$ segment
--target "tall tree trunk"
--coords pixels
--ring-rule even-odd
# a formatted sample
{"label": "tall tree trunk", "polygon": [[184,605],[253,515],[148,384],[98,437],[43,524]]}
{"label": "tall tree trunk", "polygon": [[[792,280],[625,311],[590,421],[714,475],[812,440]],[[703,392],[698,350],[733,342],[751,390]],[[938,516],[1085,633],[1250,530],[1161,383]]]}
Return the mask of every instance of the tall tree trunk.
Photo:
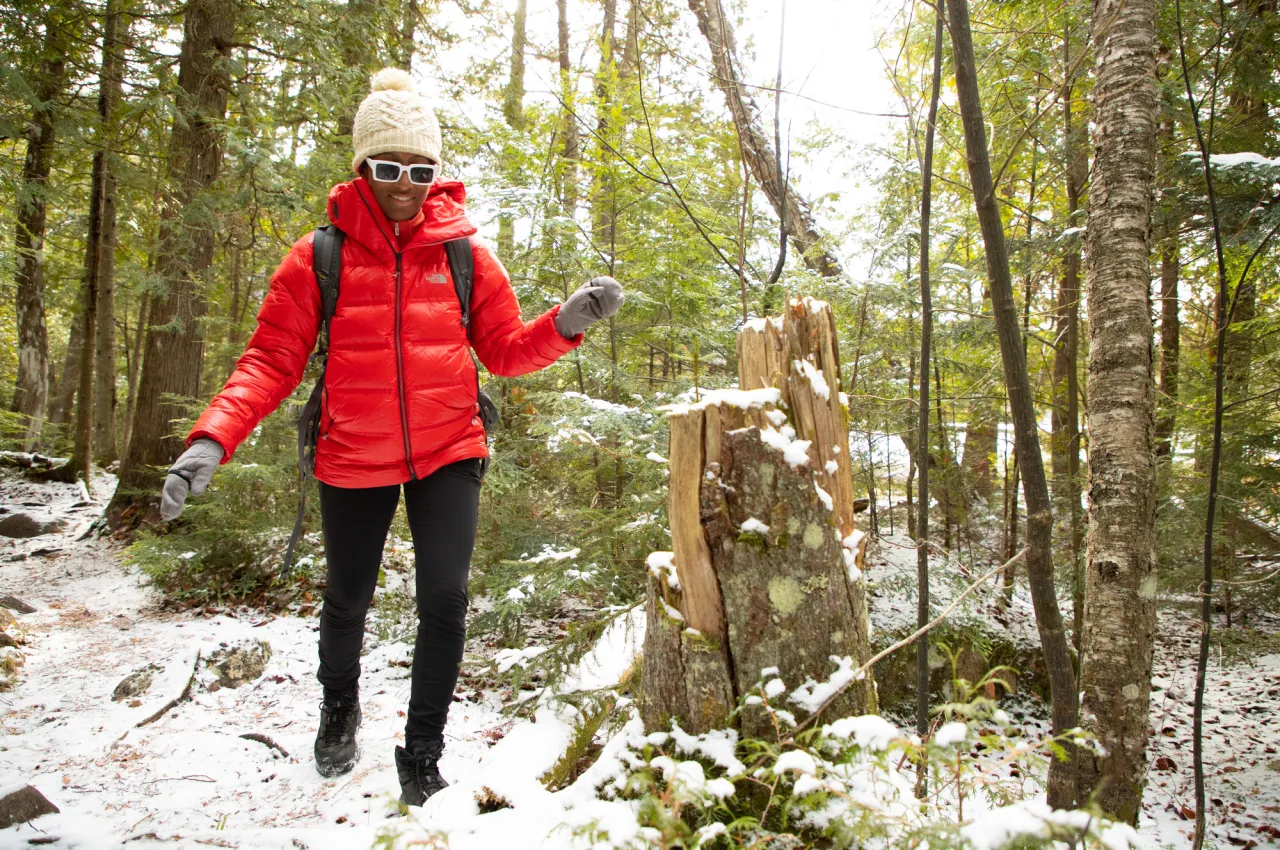
{"label": "tall tree trunk", "polygon": [[[919,244],[920,250],[921,337],[920,346],[921,379],[915,434],[918,441],[915,454],[919,459],[919,508],[914,524],[916,533],[918,602],[917,607],[917,626],[923,628],[930,620],[928,537],[929,522],[928,455],[929,410],[928,375],[932,354],[932,316],[930,274],[930,256],[933,154],[940,89],[942,45],[944,22],[943,9],[940,3],[935,9],[935,26],[931,92],[927,122],[923,162]],[[921,738],[929,733],[929,716],[930,670],[928,662],[928,639],[923,637],[917,642],[916,667],[916,729]],[[927,769],[922,763],[918,791],[922,797]]]}
{"label": "tall tree trunk", "polygon": [[989,503],[993,495],[992,460],[997,447],[997,427],[994,408],[991,403],[983,398],[972,403],[965,434],[962,463],[962,470],[966,489],[970,495]]}
{"label": "tall tree trunk", "polygon": [[735,37],[720,0],[688,0],[689,7],[696,16],[699,28],[709,45],[715,72],[713,80],[725,95],[748,165],[780,218],[785,218],[790,239],[798,252],[802,254],[806,267],[824,277],[844,277],[842,266],[819,231],[808,201],[786,183],[778,168],[776,153],[760,123],[760,110],[743,85],[736,54]]}
{"label": "tall tree trunk", "polygon": [[63,425],[67,423],[72,412],[79,385],[79,373],[84,335],[84,300],[82,294],[77,294],[76,308],[63,361],[61,377],[54,388],[53,396],[50,401],[48,414],[49,422],[54,425]]}
{"label": "tall tree trunk", "polygon": [[[511,63],[508,83],[504,90],[503,113],[506,122],[513,131],[521,132],[525,124],[523,101],[525,90],[524,85],[527,11],[527,0],[518,0],[513,26]],[[498,248],[500,257],[507,259],[511,258],[514,248],[514,216],[504,212],[499,218]]]}
{"label": "tall tree trunk", "polygon": [[578,204],[578,163],[580,156],[580,148],[570,54],[567,0],[557,0],[558,20],[558,61],[560,90],[563,103],[563,143],[561,169],[561,197],[564,214],[571,217],[575,215]]}
{"label": "tall tree trunk", "polygon": [[151,518],[156,509],[160,476],[156,468],[170,463],[182,451],[183,439],[173,433],[173,422],[184,416],[183,406],[166,398],[191,398],[198,395],[203,344],[200,322],[208,307],[201,285],[212,261],[216,236],[210,221],[188,217],[217,180],[222,158],[219,127],[224,119],[230,85],[225,64],[235,35],[238,0],[192,0],[187,7],[179,66],[177,106],[167,162],[167,179],[155,273],[164,285],[164,296],[153,299],[129,448],[122,465],[119,486],[108,509],[108,519],[114,527]]}
{"label": "tall tree trunk", "polygon": [[368,36],[377,22],[377,7],[374,0],[347,0],[347,4],[340,18],[336,23],[340,45],[340,59],[344,70],[339,76],[342,93],[340,110],[336,120],[336,134],[340,137],[349,137],[352,133],[355,116],[359,105],[368,92],[369,76],[377,62],[377,42]]}
{"label": "tall tree trunk", "polygon": [[1155,454],[1157,458],[1172,458],[1173,436],[1176,428],[1180,347],[1180,304],[1178,290],[1180,271],[1179,250],[1176,234],[1171,234],[1161,244],[1161,308],[1160,341],[1161,345],[1159,411],[1155,426]]}
{"label": "tall tree trunk", "polygon": [[[1061,423],[1054,423],[1055,444],[1064,456],[1060,504],[1064,504],[1069,520],[1073,610],[1073,643],[1079,657],[1084,615],[1085,581],[1081,554],[1082,540],[1079,408],[1079,327],[1081,239],[1071,238],[1065,258],[1065,272],[1059,304],[1059,317],[1062,330],[1054,360],[1054,383],[1063,396],[1064,405],[1054,404],[1053,413],[1062,418]],[[1069,227],[1077,227],[1082,198],[1088,178],[1087,131],[1086,121],[1076,121],[1074,113],[1074,93],[1076,74],[1071,52],[1070,19],[1068,15],[1063,26],[1063,64],[1065,79],[1063,98],[1063,128],[1067,159],[1065,172]]]}
{"label": "tall tree trunk", "polygon": [[102,228],[106,177],[104,157],[99,154],[93,159],[87,236],[85,248],[83,298],[83,337],[79,357],[73,452],[64,471],[67,481],[81,476],[88,488],[91,481],[94,391],[94,365],[98,287],[101,274],[102,246]]}
{"label": "tall tree trunk", "polygon": [[63,4],[55,4],[47,10],[44,21],[45,33],[39,74],[31,118],[24,131],[26,152],[18,191],[15,240],[15,263],[16,317],[18,341],[18,372],[10,410],[27,418],[23,444],[28,451],[39,442],[49,390],[48,344],[44,300],[44,247],[48,185],[55,140],[54,116],[66,84],[66,53],[70,44],[70,26]]}
{"label": "tall tree trunk", "polygon": [[[1052,727],[1055,735],[1063,735],[1076,726],[1078,711],[1076,679],[1055,591],[1051,548],[1052,514],[1026,361],[1024,357],[1002,223],[993,185],[971,35],[967,0],[946,0],[954,57],[959,104],[964,130],[968,169],[984,242],[987,269],[1027,508],[1027,563],[1031,594],[1052,694]],[[1071,807],[1075,801],[1075,757],[1070,751],[1065,761],[1054,760],[1049,768],[1048,803],[1055,807]]]}
{"label": "tall tree trunk", "polygon": [[1097,736],[1105,754],[1091,752],[1080,760],[1080,794],[1096,793],[1103,810],[1120,821],[1137,824],[1145,782],[1147,731],[1157,589],[1155,549],[1154,399],[1151,344],[1149,236],[1154,182],[1157,114],[1155,0],[1096,0],[1093,33],[1096,64],[1094,158],[1086,239],[1090,342],[1088,382],[1091,474],[1082,675],[1083,725]]}
{"label": "tall tree trunk", "polygon": [[402,12],[402,21],[399,34],[399,43],[397,51],[397,66],[411,73],[416,52],[416,44],[415,39],[417,25],[421,16],[418,0],[404,0],[404,6]]}
{"label": "tall tree trunk", "polygon": [[150,292],[143,291],[138,311],[138,322],[132,342],[132,355],[129,359],[127,379],[127,396],[121,447],[126,453],[131,440],[132,427],[136,405],[137,389],[144,349],[144,343],[148,332],[149,322]]}
{"label": "tall tree trunk", "polygon": [[101,159],[103,173],[96,283],[94,371],[95,375],[93,437],[92,441],[94,457],[105,466],[117,458],[116,424],[117,418],[115,313],[114,271],[115,267],[117,183],[116,178],[118,115],[123,73],[123,40],[120,28],[122,21],[121,0],[108,0],[104,14],[104,28],[98,111],[101,129],[102,148],[95,154],[95,164]]}

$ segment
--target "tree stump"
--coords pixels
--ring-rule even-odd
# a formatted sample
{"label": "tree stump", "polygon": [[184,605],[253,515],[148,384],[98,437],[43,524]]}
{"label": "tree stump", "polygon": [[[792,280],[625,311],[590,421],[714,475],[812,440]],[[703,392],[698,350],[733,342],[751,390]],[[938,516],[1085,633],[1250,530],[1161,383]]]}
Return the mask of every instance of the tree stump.
{"label": "tree stump", "polygon": [[[792,301],[785,317],[750,322],[738,338],[740,390],[705,391],[700,403],[668,407],[670,430],[669,520],[674,552],[651,555],[641,712],[648,728],[665,728],[674,719],[689,733],[727,726],[740,697],[757,692],[762,670],[773,666],[790,691],[808,681],[825,682],[835,671],[834,656],[859,667],[870,658],[865,584],[861,572],[865,538],[854,527],[854,497],[834,322],[828,305],[808,298]],[[869,676],[850,687],[832,707],[835,716],[876,711],[874,684]],[[745,734],[761,734],[773,728],[762,708],[749,705],[736,721]],[[771,704],[802,715],[801,708],[776,696]]]}

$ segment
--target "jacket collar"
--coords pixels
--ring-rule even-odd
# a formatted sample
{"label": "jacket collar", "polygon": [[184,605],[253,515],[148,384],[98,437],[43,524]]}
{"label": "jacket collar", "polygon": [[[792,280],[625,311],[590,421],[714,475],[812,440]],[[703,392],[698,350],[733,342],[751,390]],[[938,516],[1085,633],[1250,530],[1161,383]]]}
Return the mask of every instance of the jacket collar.
{"label": "jacket collar", "polygon": [[[360,177],[351,181],[335,185],[329,193],[328,212],[330,221],[376,256],[390,261],[394,256],[396,243],[393,226],[379,207],[365,179]],[[438,181],[431,186],[423,205],[421,223],[401,252],[473,235],[478,229],[465,217],[465,187],[461,181]]]}

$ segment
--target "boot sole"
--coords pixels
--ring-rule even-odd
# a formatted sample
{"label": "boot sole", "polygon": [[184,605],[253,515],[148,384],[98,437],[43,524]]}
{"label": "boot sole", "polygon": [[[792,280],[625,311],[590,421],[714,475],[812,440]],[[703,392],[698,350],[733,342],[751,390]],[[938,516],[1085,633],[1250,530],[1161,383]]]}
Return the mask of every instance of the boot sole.
{"label": "boot sole", "polygon": [[328,765],[324,765],[317,761],[316,768],[319,775],[326,778],[331,778],[347,774],[352,771],[355,765],[359,760],[361,756],[361,752],[358,744],[355,753],[350,763],[344,765],[338,764]]}

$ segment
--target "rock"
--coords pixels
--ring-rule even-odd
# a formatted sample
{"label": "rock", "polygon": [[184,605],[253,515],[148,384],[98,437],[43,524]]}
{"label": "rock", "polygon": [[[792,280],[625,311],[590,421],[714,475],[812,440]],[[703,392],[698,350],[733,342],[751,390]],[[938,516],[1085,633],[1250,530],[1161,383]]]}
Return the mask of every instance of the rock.
{"label": "rock", "polygon": [[6,632],[0,631],[0,648],[15,647],[18,645],[16,640]]}
{"label": "rock", "polygon": [[262,640],[246,640],[216,650],[206,661],[207,666],[218,671],[218,682],[222,687],[236,688],[254,680],[261,676],[271,655],[270,644]]}
{"label": "rock", "polygon": [[118,702],[140,696],[150,688],[152,682],[153,674],[163,669],[160,665],[149,664],[134,671],[127,676],[117,685],[112,694],[112,701]]}
{"label": "rock", "polygon": [[23,539],[60,532],[65,528],[66,524],[65,520],[57,518],[38,519],[29,514],[23,513],[14,513],[0,518],[0,536]]}
{"label": "rock", "polygon": [[0,829],[27,822],[42,815],[59,813],[59,809],[46,798],[42,793],[32,786],[28,785],[0,798]]}
{"label": "rock", "polygon": [[0,630],[7,629],[12,626],[17,624],[17,620],[7,608],[0,606]]}
{"label": "rock", "polygon": [[0,595],[0,606],[11,610],[20,614],[27,614],[34,613],[36,609],[32,606],[18,598],[10,594]]}

